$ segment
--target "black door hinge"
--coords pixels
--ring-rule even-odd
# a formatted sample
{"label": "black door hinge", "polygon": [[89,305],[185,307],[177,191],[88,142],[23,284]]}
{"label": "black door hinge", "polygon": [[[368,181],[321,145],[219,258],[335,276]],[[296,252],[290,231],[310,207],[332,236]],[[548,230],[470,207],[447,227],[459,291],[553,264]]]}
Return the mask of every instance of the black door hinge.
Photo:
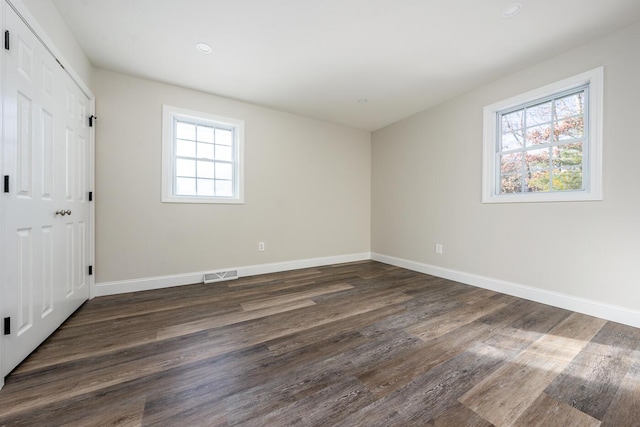
{"label": "black door hinge", "polygon": [[4,39],[4,46],[6,50],[10,50],[10,33],[7,29],[5,32]]}
{"label": "black door hinge", "polygon": [[9,193],[9,175],[5,175],[4,178],[4,190],[3,188],[4,193]]}
{"label": "black door hinge", "polygon": [[93,201],[93,192],[90,191],[88,194],[88,201]]}
{"label": "black door hinge", "polygon": [[88,269],[88,275],[93,275],[93,266],[89,266]]}
{"label": "black door hinge", "polygon": [[97,121],[97,117],[95,115],[91,115],[89,118],[89,127],[93,127],[94,121]]}
{"label": "black door hinge", "polygon": [[5,317],[4,320],[4,335],[10,335],[11,333],[11,321],[10,317]]}

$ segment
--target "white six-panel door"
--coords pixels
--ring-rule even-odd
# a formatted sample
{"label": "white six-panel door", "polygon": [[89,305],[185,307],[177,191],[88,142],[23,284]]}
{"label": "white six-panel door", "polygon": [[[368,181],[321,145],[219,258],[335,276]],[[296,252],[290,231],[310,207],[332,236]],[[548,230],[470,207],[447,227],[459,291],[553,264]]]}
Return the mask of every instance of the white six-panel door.
{"label": "white six-panel door", "polygon": [[90,135],[88,126],[89,100],[14,11],[5,4],[5,28],[10,34],[10,49],[3,52],[3,174],[9,176],[9,193],[3,193],[4,225],[4,239],[2,251],[4,257],[5,317],[11,317],[11,332],[5,336],[2,348],[2,377],[11,371],[89,297],[88,273],[89,239],[89,152]]}

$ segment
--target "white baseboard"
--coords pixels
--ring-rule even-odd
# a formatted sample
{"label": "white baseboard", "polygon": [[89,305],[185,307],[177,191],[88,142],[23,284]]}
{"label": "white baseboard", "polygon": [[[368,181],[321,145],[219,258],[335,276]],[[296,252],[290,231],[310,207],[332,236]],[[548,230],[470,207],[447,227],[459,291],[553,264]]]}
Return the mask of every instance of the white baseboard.
{"label": "white baseboard", "polygon": [[[198,283],[202,282],[205,271],[198,272],[118,281],[96,283],[92,295],[94,297],[164,288]],[[238,270],[238,277],[244,277],[299,269],[316,267],[371,259],[371,253],[361,253],[283,262],[240,267],[234,267],[217,269],[205,272],[231,270]]]}
{"label": "white baseboard", "polygon": [[517,284],[501,280],[458,271],[380,254],[372,253],[371,259],[377,261],[423,273],[486,289],[573,311],[635,327],[640,328],[640,312],[623,307],[612,305],[570,295]]}

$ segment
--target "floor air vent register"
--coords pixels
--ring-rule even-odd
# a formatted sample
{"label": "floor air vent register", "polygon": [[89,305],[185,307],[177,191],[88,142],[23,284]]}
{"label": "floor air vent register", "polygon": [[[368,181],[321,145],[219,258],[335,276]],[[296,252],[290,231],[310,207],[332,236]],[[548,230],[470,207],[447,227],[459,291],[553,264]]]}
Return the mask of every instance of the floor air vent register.
{"label": "floor air vent register", "polygon": [[233,280],[238,278],[237,270],[230,270],[228,271],[212,272],[204,274],[203,281],[205,284],[229,280]]}

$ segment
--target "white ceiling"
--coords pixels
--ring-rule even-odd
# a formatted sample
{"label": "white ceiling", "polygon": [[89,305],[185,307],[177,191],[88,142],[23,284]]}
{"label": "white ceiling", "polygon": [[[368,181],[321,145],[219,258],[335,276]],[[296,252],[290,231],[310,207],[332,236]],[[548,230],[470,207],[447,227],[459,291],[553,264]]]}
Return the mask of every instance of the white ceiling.
{"label": "white ceiling", "polygon": [[[640,0],[519,0],[524,6],[520,14],[510,19],[501,19],[501,12],[513,2],[506,0],[53,0],[92,63],[98,67],[170,83],[289,112],[367,130],[375,130],[517,70],[557,54],[626,25],[640,21]],[[206,55],[195,51],[197,41],[212,45],[213,53]]]}

